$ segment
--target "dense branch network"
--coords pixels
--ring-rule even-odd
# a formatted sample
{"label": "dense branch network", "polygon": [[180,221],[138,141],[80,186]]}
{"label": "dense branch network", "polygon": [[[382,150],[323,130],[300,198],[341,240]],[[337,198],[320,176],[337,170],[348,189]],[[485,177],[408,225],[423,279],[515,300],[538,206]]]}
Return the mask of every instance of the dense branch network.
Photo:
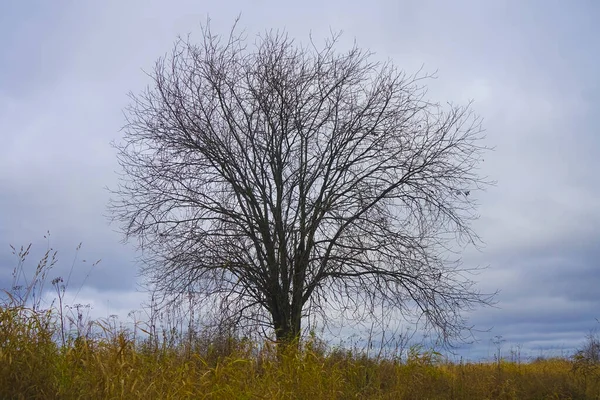
{"label": "dense branch network", "polygon": [[458,336],[467,326],[460,312],[491,300],[475,290],[466,270],[446,257],[455,245],[479,241],[469,224],[475,216],[473,196],[468,195],[486,184],[476,173],[483,149],[480,124],[467,107],[444,107],[425,101],[424,75],[408,76],[391,65],[370,62],[371,55],[355,46],[343,53],[336,52],[337,36],[326,42],[323,48],[298,46],[283,33],[269,33],[259,38],[249,51],[242,36],[233,33],[224,39],[205,30],[200,45],[179,39],[171,55],[156,62],[152,86],[131,100],[123,143],[116,145],[123,174],[110,207],[115,220],[121,222],[127,238],[137,238],[144,253],[144,271],[158,290],[170,296],[191,293],[226,304],[239,320],[265,322],[275,330],[278,340],[299,336],[302,320],[307,313],[364,312],[383,306],[420,317],[446,339]]}

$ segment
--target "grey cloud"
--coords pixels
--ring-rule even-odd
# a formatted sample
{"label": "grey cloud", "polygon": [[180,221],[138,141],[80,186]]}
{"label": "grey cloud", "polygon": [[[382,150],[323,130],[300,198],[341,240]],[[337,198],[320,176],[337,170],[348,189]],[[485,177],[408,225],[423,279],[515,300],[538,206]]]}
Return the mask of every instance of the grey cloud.
{"label": "grey cloud", "polygon": [[[426,72],[438,69],[439,79],[428,82],[432,100],[464,102],[474,98],[474,110],[484,117],[488,145],[497,147],[487,158],[480,171],[499,182],[485,193],[473,193],[481,203],[481,218],[474,226],[487,243],[482,252],[466,249],[465,266],[490,265],[478,278],[484,291],[502,290],[497,308],[472,312],[472,321],[482,328],[494,326],[494,331],[465,353],[485,354],[490,335],[501,334],[512,342],[526,342],[528,346],[575,346],[593,324],[598,305],[600,214],[600,163],[596,156],[600,143],[595,115],[600,106],[597,52],[593,52],[598,29],[593,18],[600,6],[594,3],[442,1],[316,2],[290,4],[260,0],[251,6],[242,1],[206,6],[193,1],[112,1],[97,3],[37,2],[26,7],[18,3],[0,6],[0,66],[0,284],[5,285],[14,266],[7,246],[35,242],[36,253],[46,248],[41,236],[50,229],[53,247],[59,250],[60,262],[54,273],[68,274],[75,246],[83,240],[81,259],[104,259],[85,282],[81,297],[100,308],[105,298],[119,298],[118,313],[139,307],[139,294],[134,294],[137,273],[132,246],[123,246],[103,215],[109,195],[103,187],[115,185],[117,165],[110,141],[119,138],[128,91],[138,92],[150,81],[141,70],[151,70],[156,58],[170,51],[177,34],[198,35],[200,23],[210,14],[215,32],[225,32],[239,11],[250,38],[267,29],[287,29],[291,36],[306,44],[309,32],[318,40],[333,31],[344,30],[340,46],[350,46],[353,39],[376,52],[376,59],[391,59],[410,74],[424,64]],[[76,284],[83,282],[88,272],[78,266],[73,279]]]}

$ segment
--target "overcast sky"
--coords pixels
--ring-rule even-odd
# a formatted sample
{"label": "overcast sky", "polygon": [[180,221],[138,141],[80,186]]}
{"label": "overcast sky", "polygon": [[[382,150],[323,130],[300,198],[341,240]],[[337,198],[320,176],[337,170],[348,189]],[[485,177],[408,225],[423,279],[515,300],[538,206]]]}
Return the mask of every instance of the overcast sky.
{"label": "overcast sky", "polygon": [[[490,267],[478,277],[482,291],[501,290],[496,308],[472,312],[470,321],[481,329],[493,328],[492,333],[480,334],[481,343],[462,350],[467,357],[488,356],[491,336],[500,335],[507,341],[505,347],[520,345],[532,356],[549,351],[569,351],[580,345],[600,314],[600,142],[598,114],[600,110],[600,3],[595,1],[328,1],[236,1],[16,1],[0,1],[0,287],[8,288],[16,261],[8,245],[35,244],[27,267],[31,269],[47,245],[42,235],[51,230],[51,246],[59,251],[59,260],[51,276],[67,276],[79,241],[83,243],[71,282],[71,301],[92,305],[94,315],[124,314],[139,307],[146,295],[136,292],[137,273],[133,246],[125,246],[104,217],[109,194],[104,188],[114,186],[118,167],[110,141],[119,139],[128,92],[139,92],[149,81],[143,70],[150,71],[156,59],[170,51],[177,35],[199,34],[200,23],[210,15],[214,32],[227,33],[236,15],[241,13],[241,26],[252,36],[267,29],[286,29],[292,37],[305,42],[310,34],[324,38],[331,30],[344,32],[342,46],[356,39],[359,46],[375,50],[377,59],[392,59],[397,66],[413,73],[423,64],[426,71],[437,71],[438,79],[429,82],[431,99],[462,103],[474,99],[473,109],[484,118],[487,145],[496,147],[485,159],[482,172],[498,182],[480,197],[480,218],[475,227],[487,245],[482,251],[466,250],[466,265]],[[90,262],[102,258],[102,263],[90,270]]]}

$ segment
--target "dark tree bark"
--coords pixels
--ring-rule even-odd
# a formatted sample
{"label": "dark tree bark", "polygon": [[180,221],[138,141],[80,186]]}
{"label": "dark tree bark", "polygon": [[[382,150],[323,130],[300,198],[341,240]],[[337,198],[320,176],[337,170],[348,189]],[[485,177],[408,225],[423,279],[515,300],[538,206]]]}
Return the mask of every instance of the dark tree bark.
{"label": "dark tree bark", "polygon": [[449,261],[447,254],[459,244],[479,242],[469,223],[475,218],[475,193],[487,183],[476,173],[484,148],[479,121],[467,107],[442,107],[425,100],[424,80],[431,76],[419,74],[408,76],[390,63],[372,63],[370,54],[356,47],[342,53],[335,51],[337,36],[326,42],[323,47],[297,45],[283,33],[266,33],[247,49],[244,38],[233,31],[227,38],[212,35],[207,27],[199,44],[179,39],[171,55],[157,61],[151,86],[140,95],[132,95],[122,142],[116,145],[123,174],[110,206],[113,218],[121,223],[126,238],[136,238],[143,252],[144,272],[158,289],[167,296],[195,293],[201,301],[215,301],[237,322],[263,323],[274,329],[278,341],[291,341],[301,335],[303,317],[313,312],[328,317],[337,312],[353,311],[363,316],[381,306],[424,321],[447,341],[458,337],[468,326],[461,312],[489,302],[492,298],[477,291],[460,263]]}

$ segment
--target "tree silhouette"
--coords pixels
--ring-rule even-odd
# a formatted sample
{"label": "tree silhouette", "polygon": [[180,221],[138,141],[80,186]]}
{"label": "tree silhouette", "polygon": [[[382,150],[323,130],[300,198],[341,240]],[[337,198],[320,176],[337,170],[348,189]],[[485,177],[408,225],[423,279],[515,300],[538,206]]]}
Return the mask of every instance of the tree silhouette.
{"label": "tree silhouette", "polygon": [[448,342],[470,328],[461,312],[490,302],[491,297],[478,292],[459,260],[449,259],[456,254],[456,245],[475,244],[480,240],[469,225],[476,216],[474,194],[488,183],[476,173],[484,150],[479,119],[470,112],[470,105],[443,107],[425,100],[426,74],[407,75],[390,63],[371,62],[372,54],[357,47],[338,53],[339,37],[334,35],[323,44],[298,45],[284,33],[272,32],[259,36],[249,48],[243,33],[237,33],[235,27],[228,36],[213,35],[207,25],[198,44],[179,38],[170,56],[159,59],[152,74],[153,84],[139,95],[132,95],[122,142],[115,144],[123,172],[109,207],[113,219],[121,224],[126,239],[135,238],[143,252],[143,272],[153,286],[170,299],[193,293],[201,304],[213,304],[235,323],[267,324],[281,342],[300,337],[303,317],[314,314],[327,318],[343,312],[360,319],[380,309],[399,311],[406,319],[417,318]]}

